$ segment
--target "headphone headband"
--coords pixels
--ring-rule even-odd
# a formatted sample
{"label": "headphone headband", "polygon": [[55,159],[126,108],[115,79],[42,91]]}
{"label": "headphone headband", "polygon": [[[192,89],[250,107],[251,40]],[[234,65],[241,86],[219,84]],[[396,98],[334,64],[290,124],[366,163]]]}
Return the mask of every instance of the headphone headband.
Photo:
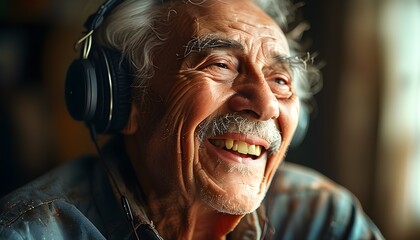
{"label": "headphone headband", "polygon": [[84,25],[86,29],[90,31],[95,30],[101,25],[104,19],[116,6],[122,2],[122,0],[108,0],[99,7],[99,8],[94,14],[90,15]]}

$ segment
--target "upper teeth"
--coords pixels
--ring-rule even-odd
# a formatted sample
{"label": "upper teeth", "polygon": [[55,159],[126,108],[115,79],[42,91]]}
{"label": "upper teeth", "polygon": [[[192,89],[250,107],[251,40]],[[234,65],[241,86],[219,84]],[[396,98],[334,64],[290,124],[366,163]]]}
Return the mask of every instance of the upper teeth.
{"label": "upper teeth", "polygon": [[261,146],[257,145],[251,145],[241,141],[236,141],[231,139],[221,140],[223,139],[219,139],[211,141],[216,145],[221,148],[225,147],[226,149],[238,152],[242,154],[248,154],[252,155],[257,156],[257,157],[261,155]]}

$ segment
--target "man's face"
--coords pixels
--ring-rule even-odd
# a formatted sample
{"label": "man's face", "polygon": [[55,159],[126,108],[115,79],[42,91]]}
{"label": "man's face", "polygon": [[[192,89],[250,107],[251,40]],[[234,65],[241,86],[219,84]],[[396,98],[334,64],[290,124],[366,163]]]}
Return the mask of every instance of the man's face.
{"label": "man's face", "polygon": [[142,109],[138,109],[142,119],[138,136],[143,145],[147,166],[142,166],[150,172],[149,180],[155,189],[162,189],[160,194],[179,193],[177,201],[189,203],[199,201],[219,211],[232,214],[244,214],[255,210],[263,199],[276,169],[283,158],[297,124],[299,103],[292,85],[293,79],[285,57],[289,56],[287,41],[283,33],[274,21],[250,2],[241,0],[231,1],[220,1],[210,0],[201,5],[187,4],[183,1],[172,6],[168,10],[168,19],[162,20],[169,34],[163,49],[157,53],[155,60],[156,74],[151,83],[150,91],[159,101],[152,100]]}

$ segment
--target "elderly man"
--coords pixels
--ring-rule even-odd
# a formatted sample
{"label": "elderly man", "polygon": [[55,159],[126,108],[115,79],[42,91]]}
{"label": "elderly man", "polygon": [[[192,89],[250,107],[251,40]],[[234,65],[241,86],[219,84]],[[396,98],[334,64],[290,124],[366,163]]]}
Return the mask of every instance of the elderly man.
{"label": "elderly man", "polygon": [[[95,157],[88,157],[69,163],[4,198],[0,205],[0,239],[265,239],[381,239],[381,234],[361,209],[357,201],[350,193],[316,173],[303,168],[282,163],[296,128],[300,109],[299,97],[306,80],[304,62],[293,57],[285,34],[280,27],[285,18],[286,6],[283,1],[219,0],[195,1],[126,0],[121,3],[109,1],[87,21],[88,34],[79,42],[83,47],[82,59],[70,67],[66,93],[70,112],[74,117],[87,123],[95,140],[96,131],[108,133],[119,132],[100,152],[99,162]],[[131,99],[124,90],[131,85]],[[111,106],[107,111],[101,105],[102,101]],[[106,73],[100,73],[101,63]]]}

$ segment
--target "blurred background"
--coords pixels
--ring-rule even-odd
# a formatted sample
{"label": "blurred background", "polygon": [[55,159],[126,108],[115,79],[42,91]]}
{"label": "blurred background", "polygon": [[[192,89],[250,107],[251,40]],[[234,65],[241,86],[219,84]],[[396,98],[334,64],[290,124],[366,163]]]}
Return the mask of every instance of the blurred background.
{"label": "blurred background", "polygon": [[[299,147],[290,150],[287,160],[314,168],[349,189],[358,197],[367,213],[379,227],[387,239],[420,239],[420,30],[420,2],[416,0],[307,0],[297,17],[306,19],[310,24],[310,29],[303,35],[304,43],[310,47],[309,51],[318,53],[317,59],[326,65],[322,68],[324,88],[315,97],[316,102],[306,138]],[[65,106],[63,93],[66,68],[79,54],[73,50],[74,43],[81,37],[83,21],[98,8],[98,0],[0,0],[0,197],[51,169],[82,154],[95,152],[87,131],[82,123],[75,122],[68,115]]]}

